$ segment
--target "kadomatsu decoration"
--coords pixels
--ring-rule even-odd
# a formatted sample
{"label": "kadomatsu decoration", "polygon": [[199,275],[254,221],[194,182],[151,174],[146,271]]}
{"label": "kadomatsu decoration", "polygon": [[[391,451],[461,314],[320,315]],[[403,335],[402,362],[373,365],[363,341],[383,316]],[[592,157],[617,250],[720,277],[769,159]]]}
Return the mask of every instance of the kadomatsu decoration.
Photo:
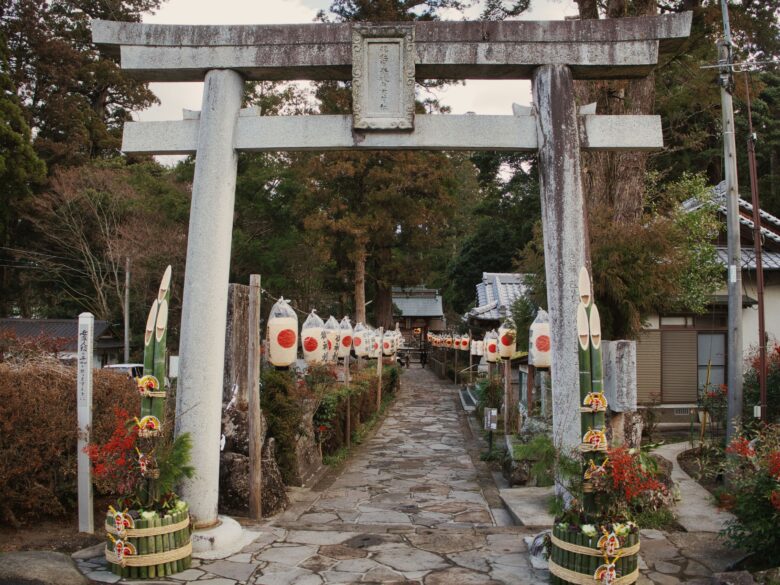
{"label": "kadomatsu decoration", "polygon": [[172,439],[172,425],[165,422],[166,402],[168,394],[166,371],[166,352],[168,308],[170,298],[171,266],[164,273],[157,297],[150,310],[144,336],[144,375],[136,380],[141,403],[140,416],[129,421],[129,429],[120,422],[110,442],[104,446],[91,445],[88,449],[95,477],[113,473],[120,496],[116,507],[110,506],[105,519],[106,541],[105,556],[112,572],[124,578],[137,579],[164,577],[187,569],[191,562],[190,518],[187,504],[173,492],[174,485],[184,476],[191,477],[195,469],[189,465],[191,443],[188,433]]}
{"label": "kadomatsu decoration", "polygon": [[605,414],[608,405],[603,391],[602,344],[599,314],[592,298],[590,276],[584,267],[580,270],[579,283],[580,302],[577,314],[581,436],[580,452],[583,456],[580,499],[576,498],[562,518],[557,519],[552,531],[549,564],[553,585],[627,585],[635,582],[639,575],[637,554],[640,547],[638,526],[616,515],[597,496],[600,490],[617,490],[610,477],[615,472],[607,454],[608,448],[605,431]]}

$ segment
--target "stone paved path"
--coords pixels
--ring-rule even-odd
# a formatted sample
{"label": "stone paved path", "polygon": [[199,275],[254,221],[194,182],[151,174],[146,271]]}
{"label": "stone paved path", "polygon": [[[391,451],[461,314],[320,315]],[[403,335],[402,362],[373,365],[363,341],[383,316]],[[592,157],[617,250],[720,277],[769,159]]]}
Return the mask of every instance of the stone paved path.
{"label": "stone paved path", "polygon": [[[531,527],[506,526],[506,515],[490,471],[478,458],[485,445],[476,440],[457,401],[456,387],[439,381],[431,372],[415,368],[404,371],[399,395],[374,435],[358,448],[344,469],[333,472],[312,489],[291,489],[293,504],[283,513],[263,523],[247,525],[246,530],[257,532],[257,537],[239,553],[222,560],[194,560],[192,569],[157,582],[211,585],[323,585],[333,583],[415,583],[419,585],[522,585],[548,582],[549,572],[532,568],[523,538],[539,531]],[[713,532],[670,533],[643,529],[639,585],[710,584],[710,576],[723,570],[742,555],[726,548]],[[106,570],[99,550],[85,550],[75,558],[82,572],[95,581],[114,583],[120,579]],[[695,504],[702,518],[714,510],[706,498]]]}
{"label": "stone paved path", "polygon": [[[360,447],[341,473],[312,490],[294,491],[292,507],[268,523],[250,528],[260,531],[256,540],[236,555],[223,560],[195,562],[197,567],[167,579],[216,585],[316,585],[328,583],[415,583],[423,585],[469,585],[528,584],[546,581],[546,572],[532,569],[522,537],[533,533],[530,529],[517,526],[498,526],[504,518],[490,511],[498,497],[488,471],[478,460],[478,448],[457,400],[456,387],[441,382],[427,370],[414,368],[404,371],[400,393],[375,434]],[[90,577],[111,580],[111,576],[81,560],[82,570],[91,570]]]}

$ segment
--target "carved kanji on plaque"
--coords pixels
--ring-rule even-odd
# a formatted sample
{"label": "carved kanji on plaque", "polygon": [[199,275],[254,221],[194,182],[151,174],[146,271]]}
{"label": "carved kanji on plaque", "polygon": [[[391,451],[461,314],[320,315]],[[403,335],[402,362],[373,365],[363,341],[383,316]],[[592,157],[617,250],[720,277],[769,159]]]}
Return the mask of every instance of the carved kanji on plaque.
{"label": "carved kanji on plaque", "polygon": [[412,130],[414,125],[415,54],[414,49],[414,25],[395,25],[389,26],[357,25],[352,28],[353,125],[355,129],[372,130]]}

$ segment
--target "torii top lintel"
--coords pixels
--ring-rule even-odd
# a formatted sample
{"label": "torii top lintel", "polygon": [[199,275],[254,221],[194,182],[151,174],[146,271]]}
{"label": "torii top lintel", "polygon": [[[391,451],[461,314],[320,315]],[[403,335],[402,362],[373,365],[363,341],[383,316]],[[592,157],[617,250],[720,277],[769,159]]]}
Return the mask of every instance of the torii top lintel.
{"label": "torii top lintel", "polygon": [[[569,65],[575,79],[611,79],[644,77],[649,74],[663,56],[673,54],[687,38],[691,23],[691,12],[661,16],[594,20],[477,22],[433,22],[395,23],[400,27],[413,27],[416,79],[528,79],[537,66],[550,64]],[[96,20],[92,24],[93,40],[105,52],[120,52],[122,68],[136,78],[148,81],[201,81],[210,69],[233,69],[249,80],[350,80],[352,76],[352,24],[241,25],[207,26],[145,24]]]}

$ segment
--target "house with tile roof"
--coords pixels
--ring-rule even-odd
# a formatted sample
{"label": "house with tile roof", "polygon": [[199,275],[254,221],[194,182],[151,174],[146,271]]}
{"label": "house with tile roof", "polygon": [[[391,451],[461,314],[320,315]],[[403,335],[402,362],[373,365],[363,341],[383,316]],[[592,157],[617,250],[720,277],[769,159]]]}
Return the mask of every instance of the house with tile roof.
{"label": "house with tile roof", "polygon": [[[71,362],[77,360],[77,347],[78,319],[40,319],[0,318],[0,338],[9,337],[24,340],[32,340],[41,341],[55,353],[58,358],[64,362]],[[96,320],[94,324],[94,361],[95,367],[101,367],[119,362],[123,351],[123,341],[112,328],[108,321]]]}
{"label": "house with tile roof", "polygon": [[446,329],[446,322],[443,309],[442,297],[437,289],[431,289],[420,286],[418,287],[392,287],[392,296],[394,320],[400,323],[400,328],[407,338],[411,339],[411,332],[417,329],[421,329],[421,334],[425,335],[428,331],[442,331]]}
{"label": "house with tile roof", "polygon": [[516,300],[525,294],[526,288],[524,283],[525,275],[518,273],[503,273],[483,272],[482,281],[476,285],[477,297],[477,306],[468,311],[464,317],[470,327],[476,330],[488,331],[498,327],[507,317],[511,316],[511,307]]}
{"label": "house with tile roof", "polygon": [[[696,405],[700,388],[707,382],[718,385],[727,382],[726,332],[728,319],[727,308],[727,289],[724,277],[723,287],[714,295],[707,311],[702,315],[685,314],[653,315],[647,319],[647,324],[637,342],[637,378],[639,403],[648,403],[657,398],[668,413],[664,420],[670,420],[674,415],[682,421],[689,421],[691,407]],[[756,260],[753,247],[753,206],[741,198],[739,204],[743,297],[743,353],[747,355],[758,347],[758,321],[756,285]],[[780,219],[761,209],[762,259],[765,282],[765,312],[766,330],[770,339],[780,340]],[[712,199],[724,223],[726,216],[726,201],[725,184],[720,184],[712,190]],[[726,235],[724,230],[716,243],[718,257],[725,269],[727,265]],[[691,199],[683,203],[683,209],[694,210],[701,206],[703,202]]]}

